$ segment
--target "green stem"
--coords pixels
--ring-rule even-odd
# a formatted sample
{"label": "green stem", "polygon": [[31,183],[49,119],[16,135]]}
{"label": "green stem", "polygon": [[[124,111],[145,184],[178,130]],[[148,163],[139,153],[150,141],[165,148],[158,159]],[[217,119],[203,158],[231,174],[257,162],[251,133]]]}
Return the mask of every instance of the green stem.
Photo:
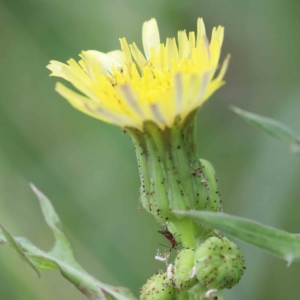
{"label": "green stem", "polygon": [[191,219],[187,218],[182,218],[180,219],[173,219],[172,222],[173,224],[176,228],[176,235],[181,237],[180,238],[182,243],[183,248],[196,248],[196,242],[195,238],[193,222]]}

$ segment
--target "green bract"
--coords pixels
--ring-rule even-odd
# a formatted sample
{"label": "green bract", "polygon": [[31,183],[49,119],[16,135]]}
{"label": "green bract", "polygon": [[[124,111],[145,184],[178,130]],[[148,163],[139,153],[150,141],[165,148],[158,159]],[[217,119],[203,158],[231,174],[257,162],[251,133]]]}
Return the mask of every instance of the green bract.
{"label": "green bract", "polygon": [[182,124],[178,118],[173,127],[162,130],[155,124],[151,122],[145,122],[144,127],[144,132],[129,128],[127,131],[131,137],[134,143],[137,156],[141,182],[141,203],[144,209],[154,215],[157,220],[161,222],[171,221],[180,218],[172,213],[173,210],[188,210],[192,209],[201,210],[205,208],[207,196],[207,188],[203,181],[205,180],[202,166],[196,155],[196,150],[194,138],[194,113],[183,122]]}
{"label": "green bract", "polygon": [[200,158],[200,162],[202,166],[203,170],[204,179],[202,180],[202,184],[206,186],[207,194],[207,199],[205,207],[206,210],[211,211],[217,212],[222,210],[221,205],[220,196],[218,189],[216,176],[214,168],[210,162],[206,160]]}
{"label": "green bract", "polygon": [[219,211],[221,210],[214,168],[208,161],[197,158],[194,134],[195,124],[195,113],[193,112],[182,122],[178,116],[172,128],[160,129],[155,123],[147,121],[144,124],[143,132],[133,128],[127,128],[126,130],[133,140],[137,157],[141,183],[141,195],[140,200],[142,205],[145,210],[153,215],[162,224],[170,223],[176,228],[176,232],[180,237],[182,244],[185,248],[191,248],[196,247],[196,243],[195,239],[199,236],[199,231],[204,232],[199,224],[195,227],[195,222],[189,218],[185,218],[179,215],[174,213],[174,211],[185,211],[198,210]]}

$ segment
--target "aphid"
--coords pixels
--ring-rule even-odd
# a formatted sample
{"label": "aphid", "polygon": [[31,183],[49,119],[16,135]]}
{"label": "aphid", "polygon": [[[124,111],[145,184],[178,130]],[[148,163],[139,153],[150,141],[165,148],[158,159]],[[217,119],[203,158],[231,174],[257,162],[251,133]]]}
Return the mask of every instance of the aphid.
{"label": "aphid", "polygon": [[181,242],[177,242],[175,236],[169,231],[167,226],[162,230],[160,230],[157,232],[161,234],[170,242],[171,246],[170,251],[173,249],[177,249],[176,248],[180,243]]}

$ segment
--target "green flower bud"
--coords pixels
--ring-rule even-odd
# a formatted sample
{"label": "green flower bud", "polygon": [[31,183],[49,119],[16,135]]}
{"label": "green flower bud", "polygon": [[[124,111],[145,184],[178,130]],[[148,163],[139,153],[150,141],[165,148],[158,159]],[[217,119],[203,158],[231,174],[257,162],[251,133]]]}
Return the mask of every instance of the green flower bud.
{"label": "green flower bud", "polygon": [[151,277],[143,286],[140,290],[140,299],[143,300],[173,300],[174,298],[175,289],[174,289],[172,281],[168,278],[167,274],[162,272],[159,272]]}
{"label": "green flower bud", "polygon": [[245,265],[241,251],[236,245],[225,237],[221,238],[217,237],[211,237],[201,244],[197,249],[195,255],[195,259],[196,275],[200,283],[204,285],[208,290],[213,289],[221,290],[225,288],[230,288],[237,284],[243,275]]}
{"label": "green flower bud", "polygon": [[176,257],[172,271],[172,280],[177,291],[186,291],[197,283],[197,279],[195,275],[193,267],[194,267],[194,263],[195,251],[194,249],[182,249]]}

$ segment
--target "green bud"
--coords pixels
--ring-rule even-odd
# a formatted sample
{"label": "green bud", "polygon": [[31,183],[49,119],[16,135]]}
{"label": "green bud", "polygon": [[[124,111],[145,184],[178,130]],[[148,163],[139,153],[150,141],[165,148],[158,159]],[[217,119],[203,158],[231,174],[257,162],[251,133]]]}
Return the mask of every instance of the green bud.
{"label": "green bud", "polygon": [[217,237],[211,237],[201,244],[197,249],[195,255],[195,259],[196,275],[200,283],[204,285],[208,290],[213,289],[221,290],[225,288],[230,288],[237,284],[243,275],[245,265],[241,251],[236,245],[225,237],[221,238]]}
{"label": "green bud", "polygon": [[195,250],[193,249],[182,249],[176,257],[172,271],[172,280],[175,286],[176,290],[181,291],[186,291],[197,283],[197,279],[194,273],[194,268],[193,270],[194,264]]}
{"label": "green bud", "polygon": [[172,300],[174,299],[175,289],[174,289],[172,281],[168,278],[167,274],[162,272],[159,272],[151,277],[143,286],[140,290],[140,299],[143,300]]}

